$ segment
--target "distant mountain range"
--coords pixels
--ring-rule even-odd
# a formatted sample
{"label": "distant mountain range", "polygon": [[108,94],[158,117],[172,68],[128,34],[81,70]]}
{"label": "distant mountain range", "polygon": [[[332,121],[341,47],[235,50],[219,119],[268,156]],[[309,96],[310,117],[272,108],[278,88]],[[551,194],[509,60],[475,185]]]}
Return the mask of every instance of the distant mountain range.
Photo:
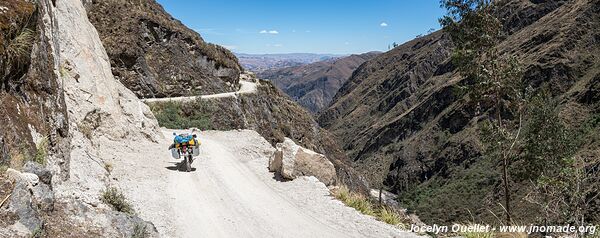
{"label": "distant mountain range", "polygon": [[345,55],[325,54],[299,53],[279,54],[253,54],[235,53],[244,69],[257,73],[260,73],[266,70],[281,69],[281,68],[304,65],[329,59],[342,57]]}
{"label": "distant mountain range", "polygon": [[265,70],[257,75],[261,78],[269,80],[288,95],[294,100],[314,114],[318,113],[322,109],[328,106],[334,96],[339,89],[348,79],[357,68],[366,61],[374,58],[382,52],[370,52],[363,54],[337,58],[331,58],[326,60],[304,65],[287,67],[286,68]]}

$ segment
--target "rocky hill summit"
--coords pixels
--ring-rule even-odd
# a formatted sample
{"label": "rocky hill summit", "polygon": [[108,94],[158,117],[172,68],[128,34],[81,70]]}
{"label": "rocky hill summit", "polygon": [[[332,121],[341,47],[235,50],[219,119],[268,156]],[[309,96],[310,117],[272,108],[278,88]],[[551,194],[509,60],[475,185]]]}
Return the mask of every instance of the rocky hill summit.
{"label": "rocky hill summit", "polygon": [[365,54],[355,55],[327,60],[305,65],[288,67],[280,69],[267,70],[257,74],[259,78],[269,80],[276,86],[282,90],[294,100],[314,114],[315,114],[330,104],[331,100],[339,89],[359,66],[363,63],[377,56],[380,52],[370,52]]}
{"label": "rocky hill summit", "polygon": [[236,57],[228,50],[221,46],[205,42],[199,34],[185,26],[171,16],[155,0],[132,1],[110,0],[86,1],[89,18],[98,31],[111,61],[112,70],[116,78],[134,92],[141,98],[168,97],[218,93],[231,91],[237,84],[241,68]]}
{"label": "rocky hill summit", "polygon": [[[371,184],[383,184],[400,195],[400,201],[412,211],[416,212],[425,222],[448,223],[457,220],[491,222],[496,220],[493,214],[502,214],[503,210],[496,205],[500,202],[498,172],[494,168],[500,163],[484,157],[480,134],[481,120],[485,113],[481,114],[478,106],[467,103],[466,95],[460,93],[460,86],[469,83],[459,76],[451,60],[453,46],[448,36],[441,31],[405,43],[363,64],[341,88],[334,98],[330,107],[323,111],[319,119],[321,125],[333,133],[359,172],[367,177]],[[554,100],[558,101],[561,118],[572,126],[591,124],[591,131],[598,131],[600,67],[600,21],[600,2],[596,0],[579,0],[575,1],[499,1],[500,6],[498,14],[503,22],[506,37],[498,47],[499,53],[515,55],[524,66],[523,81],[532,90],[548,90]],[[514,180],[516,216],[523,221],[529,221],[539,208],[525,201],[532,188],[529,179]],[[578,149],[576,156],[590,159],[590,164],[598,163],[599,154],[597,133],[584,134],[586,143]],[[590,221],[598,221],[598,203],[585,212]],[[518,160],[513,169],[518,172]]]}

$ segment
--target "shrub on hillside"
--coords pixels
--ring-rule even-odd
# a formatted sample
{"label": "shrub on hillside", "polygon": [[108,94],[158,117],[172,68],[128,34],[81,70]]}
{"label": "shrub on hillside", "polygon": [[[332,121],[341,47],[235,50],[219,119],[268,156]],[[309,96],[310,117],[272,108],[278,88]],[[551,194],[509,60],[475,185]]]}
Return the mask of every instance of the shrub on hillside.
{"label": "shrub on hillside", "polygon": [[134,212],[133,208],[132,207],[125,197],[117,188],[113,187],[108,187],[102,194],[101,201],[109,205],[115,209],[116,211],[123,212],[129,214],[133,214]]}
{"label": "shrub on hillside", "polygon": [[213,129],[212,122],[209,116],[204,113],[205,110],[200,110],[206,105],[200,100],[184,103],[178,102],[167,102],[151,103],[150,108],[158,121],[160,126],[172,129],[199,128],[202,129]]}

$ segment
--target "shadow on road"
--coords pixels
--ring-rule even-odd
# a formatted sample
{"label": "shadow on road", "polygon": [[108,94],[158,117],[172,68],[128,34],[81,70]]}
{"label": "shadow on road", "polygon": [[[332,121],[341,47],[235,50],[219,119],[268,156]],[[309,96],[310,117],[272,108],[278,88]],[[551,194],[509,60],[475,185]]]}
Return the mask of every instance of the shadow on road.
{"label": "shadow on road", "polygon": [[[273,175],[273,179],[279,182],[286,182],[291,181],[291,180],[284,178],[280,173],[276,172],[274,172]],[[270,168],[266,167],[268,171],[268,169]]]}
{"label": "shadow on road", "polygon": [[[165,167],[167,169],[173,171],[185,172],[185,170],[180,162],[171,162],[173,165]],[[196,171],[196,168],[192,167],[191,170],[191,172]]]}

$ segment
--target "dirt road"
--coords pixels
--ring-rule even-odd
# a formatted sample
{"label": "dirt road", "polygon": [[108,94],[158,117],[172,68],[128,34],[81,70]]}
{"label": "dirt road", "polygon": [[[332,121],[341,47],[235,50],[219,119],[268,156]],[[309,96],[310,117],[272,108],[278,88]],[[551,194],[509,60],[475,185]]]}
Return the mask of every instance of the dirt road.
{"label": "dirt road", "polygon": [[[327,188],[313,177],[302,177],[293,181],[283,182],[275,180],[274,175],[267,170],[268,156],[274,149],[255,131],[210,131],[200,133],[199,138],[202,144],[199,158],[192,163],[193,172],[177,171],[176,160],[170,158],[167,148],[170,145],[172,130],[164,130],[165,138],[158,144],[140,146],[132,149],[129,154],[115,155],[113,179],[132,202],[142,218],[153,222],[164,237],[416,237],[411,233],[400,231],[394,227],[363,215],[332,198]],[[136,156],[141,152],[145,157]],[[132,158],[124,160],[117,157]]]}
{"label": "dirt road", "polygon": [[221,93],[208,95],[191,96],[181,97],[157,98],[139,99],[142,101],[147,103],[160,102],[165,102],[174,101],[181,102],[192,101],[196,100],[200,98],[205,99],[216,98],[233,97],[237,97],[237,95],[244,94],[255,93],[257,89],[257,83],[255,82],[240,80],[240,87],[238,91]]}

